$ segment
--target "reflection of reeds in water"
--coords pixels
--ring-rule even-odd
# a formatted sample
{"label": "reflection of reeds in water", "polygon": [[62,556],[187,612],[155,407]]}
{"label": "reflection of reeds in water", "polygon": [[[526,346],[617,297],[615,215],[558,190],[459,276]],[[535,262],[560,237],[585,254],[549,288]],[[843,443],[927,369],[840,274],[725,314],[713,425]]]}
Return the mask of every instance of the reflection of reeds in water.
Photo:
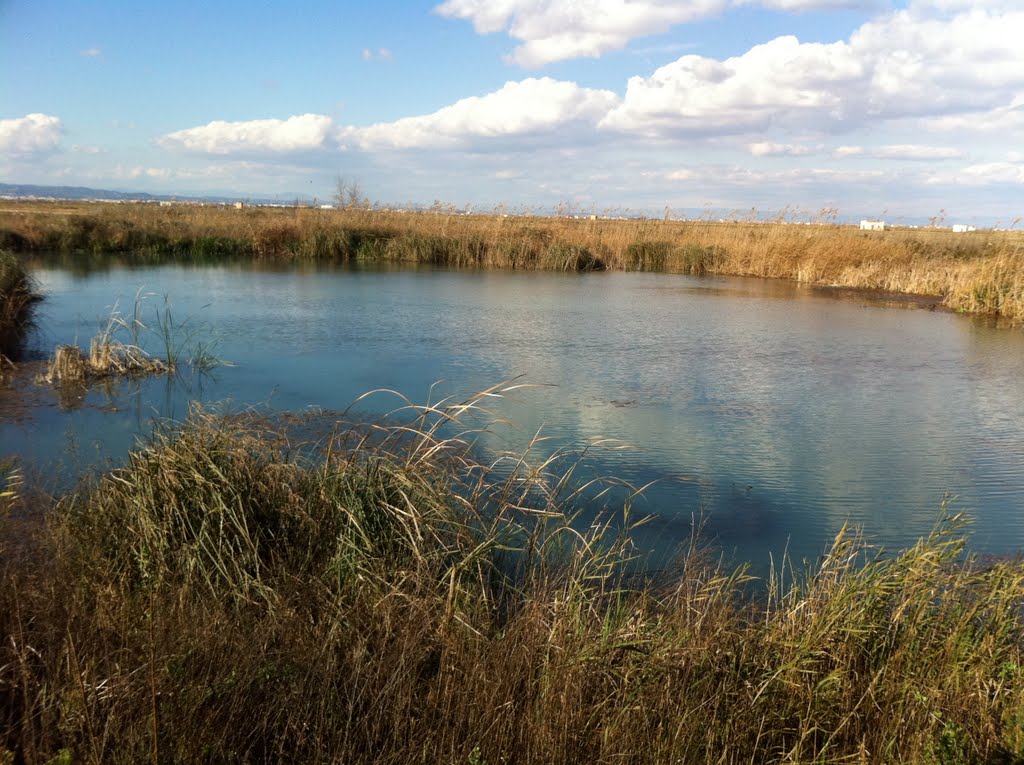
{"label": "reflection of reeds in water", "polygon": [[818,564],[805,571],[788,567],[753,596],[745,571],[729,571],[694,547],[654,581],[635,576],[632,548],[618,525],[585,521],[571,512],[582,494],[551,459],[533,466],[529,455],[502,457],[498,470],[471,458],[475,424],[459,436],[440,435],[510,388],[499,386],[463,404],[414,407],[411,422],[367,431],[343,427],[314,454],[255,418],[218,418],[198,413],[176,433],[158,438],[104,478],[58,501],[17,566],[0,569],[0,757],[14,750],[18,761],[155,762],[720,763],[776,762],[925,763],[1021,762],[1024,751],[1024,562],[1006,559],[981,565],[962,558],[963,528],[954,519],[902,554],[879,556],[859,537],[843,530]]}

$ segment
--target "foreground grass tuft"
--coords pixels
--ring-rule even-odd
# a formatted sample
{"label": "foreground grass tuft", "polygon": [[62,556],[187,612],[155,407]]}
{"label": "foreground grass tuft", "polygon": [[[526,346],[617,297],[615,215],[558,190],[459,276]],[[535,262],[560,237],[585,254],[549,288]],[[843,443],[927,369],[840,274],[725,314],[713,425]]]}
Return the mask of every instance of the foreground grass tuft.
{"label": "foreground grass tuft", "polygon": [[426,407],[406,427],[342,429],[317,452],[298,448],[258,419],[195,416],[177,432],[158,437],[117,470],[59,501],[34,533],[0,536],[0,750],[23,762],[213,762],[479,763],[1020,762],[1024,752],[1024,562],[979,564],[962,558],[963,522],[952,518],[910,550],[884,558],[845,529],[817,566],[776,576],[755,596],[743,571],[724,571],[694,548],[658,579],[642,581],[629,572],[629,543],[609,526],[566,516],[577,497],[550,462],[508,461],[498,472],[473,460],[465,437],[441,437],[480,405],[480,398],[462,405]]}

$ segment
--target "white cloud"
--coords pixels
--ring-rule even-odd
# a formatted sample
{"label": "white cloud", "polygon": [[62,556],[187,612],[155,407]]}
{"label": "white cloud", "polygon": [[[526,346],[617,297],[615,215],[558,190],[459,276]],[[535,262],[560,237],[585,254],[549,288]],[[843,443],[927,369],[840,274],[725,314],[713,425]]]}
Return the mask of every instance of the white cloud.
{"label": "white cloud", "polygon": [[959,158],[963,156],[963,152],[955,148],[907,144],[883,146],[871,151],[870,155],[875,158],[886,159],[913,160],[939,160]]}
{"label": "white cloud", "polygon": [[18,155],[45,153],[56,149],[64,132],[61,120],[55,116],[38,113],[32,113],[20,118],[0,120],[0,152]]}
{"label": "white cloud", "polygon": [[889,177],[885,172],[878,170],[839,170],[828,168],[796,168],[779,171],[765,171],[737,167],[721,174],[718,179],[725,184],[751,186],[782,184],[793,185],[833,185],[838,187],[869,182],[876,182]]}
{"label": "white cloud", "polygon": [[864,79],[864,69],[846,43],[820,44],[801,44],[795,37],[785,36],[754,47],[741,56],[722,61],[695,55],[688,55],[658,69],[649,77],[630,77],[623,103],[603,120],[602,127],[648,135],[670,135],[674,133],[735,134],[765,129],[774,124],[807,125],[808,120],[833,121],[846,119],[847,106],[842,92]]}
{"label": "white cloud", "polygon": [[1024,12],[991,13],[977,9],[952,17],[937,17],[908,10],[888,13],[860,27],[848,40],[829,44],[803,43],[791,36],[780,37],[724,61],[690,54],[656,70],[651,76],[630,78],[623,103],[602,122],[604,128],[643,135],[667,137],[684,134],[742,134],[777,127],[835,132],[854,129],[870,122],[908,117],[931,117],[1006,107],[1024,88]]}
{"label": "white cloud", "polygon": [[663,33],[675,25],[716,17],[731,5],[759,5],[766,8],[789,12],[835,9],[873,9],[885,4],[885,0],[447,0],[434,8],[439,15],[471,21],[479,35],[506,31],[510,37],[521,42],[506,59],[526,68],[537,68],[553,62],[582,57],[597,57],[608,52],[623,49],[632,39]]}
{"label": "white cloud", "polygon": [[96,58],[102,55],[102,50],[97,47],[89,47],[91,48],[84,49],[80,51],[80,55],[84,57],[91,58]]}
{"label": "white cloud", "polygon": [[285,119],[268,119],[236,122],[212,121],[206,125],[177,131],[166,135],[157,141],[161,147],[206,154],[223,155],[237,153],[284,153],[327,148],[330,144],[330,138],[334,124],[332,118],[322,115],[306,114]]}
{"label": "white cloud", "polygon": [[1008,105],[998,106],[992,109],[961,114],[944,116],[926,120],[924,124],[925,129],[940,132],[947,132],[1006,135],[1024,131],[1024,94],[1019,94]]}
{"label": "white cloud", "polygon": [[767,142],[756,142],[748,144],[748,150],[751,155],[759,157],[768,156],[804,156],[819,153],[821,147],[815,147],[802,145]]}
{"label": "white cloud", "polygon": [[948,14],[974,10],[997,11],[1008,11],[1020,9],[1019,0],[911,0],[910,7],[915,11],[922,13],[929,13]]}
{"label": "white cloud", "polygon": [[756,4],[768,9],[792,12],[803,12],[815,10],[840,9],[869,9],[879,6],[879,0],[740,0],[739,4]]}
{"label": "white cloud", "polygon": [[842,145],[835,148],[832,152],[832,156],[839,159],[853,157],[868,157],[877,159],[896,160],[925,161],[946,160],[964,157],[963,151],[955,148],[914,144],[895,144],[871,148],[859,146]]}
{"label": "white cloud", "polygon": [[1024,164],[1008,162],[994,162],[972,165],[964,168],[958,173],[958,178],[973,185],[1002,184],[1024,184]]}
{"label": "white cloud", "polygon": [[377,60],[384,61],[389,61],[393,59],[393,53],[390,49],[381,47],[376,52],[369,48],[364,48],[361,54],[363,61],[369,61]]}
{"label": "white cloud", "polygon": [[925,178],[925,183],[932,186],[965,187],[975,188],[986,187],[995,187],[1007,185],[1024,185],[1024,163],[1014,160],[973,164],[962,168],[944,170],[931,174]]}
{"label": "white cloud", "polygon": [[[364,127],[347,127],[338,131],[342,144],[353,144],[364,149],[403,149],[423,147],[455,147],[473,141],[539,135],[576,126],[589,131],[618,101],[617,96],[610,91],[583,88],[573,83],[546,78],[507,82],[501,89],[484,95],[466,98],[432,113]],[[564,138],[569,139],[572,133],[565,133]]]}
{"label": "white cloud", "polygon": [[533,68],[557,61],[581,57],[597,57],[607,52],[622,49],[633,38],[665,32],[669,27],[718,15],[727,6],[728,0],[448,0],[435,8],[435,12],[447,17],[470,20],[479,34],[487,34],[507,30],[510,37],[523,42],[508,56],[511,61],[521,66]]}

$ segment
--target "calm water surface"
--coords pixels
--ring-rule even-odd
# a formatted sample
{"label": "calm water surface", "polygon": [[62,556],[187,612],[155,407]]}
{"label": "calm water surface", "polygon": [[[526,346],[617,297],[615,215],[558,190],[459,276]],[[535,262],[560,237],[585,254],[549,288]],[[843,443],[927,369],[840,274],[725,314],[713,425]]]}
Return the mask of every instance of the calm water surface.
{"label": "calm water surface", "polygon": [[[983,553],[1008,554],[1024,549],[1024,334],[960,316],[824,295],[808,288],[773,281],[638,274],[560,274],[496,272],[304,270],[270,272],[241,267],[205,268],[114,269],[85,275],[45,267],[35,273],[48,297],[41,309],[41,352],[68,341],[85,345],[115,301],[129,312],[140,289],[147,320],[169,299],[176,320],[217,341],[216,353],[234,363],[207,377],[125,384],[69,400],[44,387],[0,406],[0,455],[20,454],[38,476],[50,480],[120,458],[157,417],[182,417],[191,399],[296,411],[312,407],[339,411],[368,389],[394,388],[417,402],[479,390],[516,375],[551,386],[525,390],[497,406],[516,427],[497,427],[482,440],[487,449],[521,448],[538,428],[554,439],[542,448],[581,448],[599,436],[621,439],[637,449],[588,452],[591,469],[643,485],[654,480],[636,510],[656,517],[637,537],[643,547],[664,552],[688,537],[694,516],[706,515],[708,533],[728,552],[762,570],[770,553],[813,559],[845,521],[853,521],[887,549],[908,545],[932,527],[947,496],[955,509],[974,515],[972,547]],[[359,406],[366,413],[385,412],[396,400],[376,395]]]}

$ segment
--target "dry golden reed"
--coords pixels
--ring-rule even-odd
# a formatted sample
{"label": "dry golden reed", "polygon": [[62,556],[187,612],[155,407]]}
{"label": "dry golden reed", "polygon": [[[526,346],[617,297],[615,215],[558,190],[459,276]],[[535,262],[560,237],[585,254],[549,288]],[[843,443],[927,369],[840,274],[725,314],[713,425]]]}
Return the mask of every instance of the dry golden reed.
{"label": "dry golden reed", "polygon": [[461,215],[449,211],[399,212],[364,208],[325,210],[301,207],[236,209],[190,205],[163,207],[139,204],[34,203],[10,203],[0,213],[0,239],[11,247],[139,259],[166,257],[201,259],[237,257],[415,262],[460,267],[578,270],[606,269],[740,275],[792,279],[808,284],[890,291],[935,297],[935,302],[958,311],[997,315],[1017,323],[1024,321],[1024,233],[1013,231],[978,231],[962,233],[933,228],[868,231],[826,223],[805,226],[781,219],[774,222],[586,219],[492,214]]}
{"label": "dry golden reed", "polygon": [[694,547],[658,578],[640,579],[630,567],[631,548],[617,526],[566,515],[579,496],[551,460],[531,467],[529,455],[505,458],[516,470],[495,471],[475,462],[468,447],[474,432],[442,438],[442,431],[512,386],[499,386],[463,404],[414,408],[416,418],[392,428],[341,427],[320,452],[305,451],[257,418],[215,418],[198,412],[179,432],[159,437],[116,470],[60,500],[30,534],[0,534],[0,761],[30,763],[226,762],[536,764],[920,763],[930,765],[1024,762],[1024,562],[965,560],[963,526],[953,517],[907,551],[883,556],[845,528],[816,566],[774,574],[758,592],[742,569],[730,572]]}

